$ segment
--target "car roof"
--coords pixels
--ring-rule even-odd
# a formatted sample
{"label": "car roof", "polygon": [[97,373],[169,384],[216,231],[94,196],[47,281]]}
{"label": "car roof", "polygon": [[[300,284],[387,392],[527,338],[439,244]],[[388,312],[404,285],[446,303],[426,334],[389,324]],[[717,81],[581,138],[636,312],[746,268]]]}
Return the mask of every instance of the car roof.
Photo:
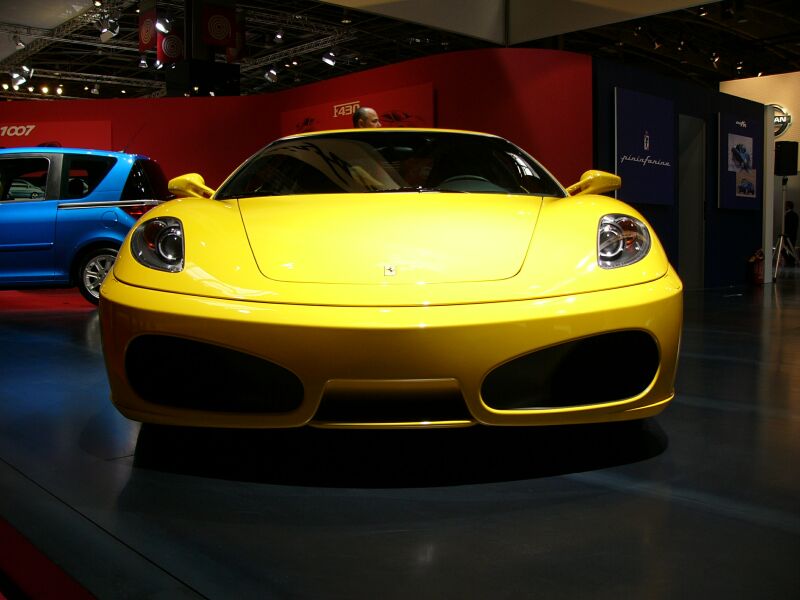
{"label": "car roof", "polygon": [[80,148],[42,146],[34,146],[30,147],[0,148],[0,155],[5,154],[76,154],[93,155],[120,158],[126,158],[133,157],[147,159],[150,157],[142,155],[116,151]]}
{"label": "car roof", "polygon": [[362,133],[367,135],[375,133],[386,132],[398,132],[407,133],[411,132],[420,133],[451,133],[502,139],[498,136],[493,134],[483,132],[464,130],[441,128],[424,128],[382,127],[380,128],[359,128],[355,129],[349,128],[308,132],[299,133],[283,137],[276,141],[307,137],[333,135],[340,133],[351,133],[355,132]]}

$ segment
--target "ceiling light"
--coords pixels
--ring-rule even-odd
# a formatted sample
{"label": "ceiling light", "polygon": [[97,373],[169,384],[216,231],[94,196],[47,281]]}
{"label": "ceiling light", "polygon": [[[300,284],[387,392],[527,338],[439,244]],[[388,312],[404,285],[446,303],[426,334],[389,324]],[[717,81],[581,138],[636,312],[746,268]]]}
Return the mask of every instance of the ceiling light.
{"label": "ceiling light", "polygon": [[349,15],[347,10],[344,10],[343,13],[340,23],[343,24],[348,25],[352,23],[352,20]]}
{"label": "ceiling light", "polygon": [[124,89],[122,89],[121,92],[121,94],[125,94],[128,92]]}
{"label": "ceiling light", "polygon": [[99,84],[95,84],[90,91],[91,94],[94,95],[99,95],[100,93],[100,91]]}
{"label": "ceiling light", "polygon": [[141,55],[139,63],[139,67],[145,69],[149,66],[148,65],[145,55]]}
{"label": "ceiling light", "polygon": [[171,30],[172,26],[171,19],[169,15],[164,16],[160,17],[156,20],[156,24],[155,26],[157,30],[164,34],[168,34]]}
{"label": "ceiling light", "polygon": [[33,93],[35,89],[33,86],[28,86],[27,90],[31,93]]}
{"label": "ceiling light", "polygon": [[277,71],[275,67],[271,67],[265,74],[265,78],[271,83],[276,83],[278,80],[278,75]]}
{"label": "ceiling light", "polygon": [[13,90],[15,91],[19,91],[19,85],[15,84],[13,85],[12,86]]}
{"label": "ceiling light", "polygon": [[720,59],[720,57],[718,53],[714,52],[711,57],[710,59],[714,67],[714,68],[718,68],[718,64]]}
{"label": "ceiling light", "polygon": [[100,0],[94,0],[94,6],[98,7],[102,6],[102,1]]}
{"label": "ceiling light", "polygon": [[56,94],[58,95],[62,95],[63,93],[63,88],[59,85],[56,89]]}
{"label": "ceiling light", "polygon": [[704,17],[708,15],[708,10],[703,6],[702,5],[699,9],[699,13],[698,13],[700,17]]}
{"label": "ceiling light", "polygon": [[17,49],[22,49],[26,47],[26,43],[22,41],[19,35],[15,35],[14,37],[13,35],[13,42],[14,42]]}
{"label": "ceiling light", "polygon": [[322,60],[324,62],[330,66],[334,66],[336,64],[336,60],[335,55],[333,51],[330,51],[323,55]]}
{"label": "ceiling light", "polygon": [[41,92],[44,94],[48,94],[49,92],[49,87],[45,85],[41,87]]}
{"label": "ceiling light", "polygon": [[281,43],[284,41],[283,38],[284,35],[283,30],[278,30],[275,34],[273,40],[277,43]]}
{"label": "ceiling light", "polygon": [[163,68],[163,64],[160,60],[156,59],[156,60],[154,63],[154,67],[158,70]]}
{"label": "ceiling light", "polygon": [[2,85],[2,89],[4,90],[8,90],[10,86],[9,85],[8,83],[3,83]]}

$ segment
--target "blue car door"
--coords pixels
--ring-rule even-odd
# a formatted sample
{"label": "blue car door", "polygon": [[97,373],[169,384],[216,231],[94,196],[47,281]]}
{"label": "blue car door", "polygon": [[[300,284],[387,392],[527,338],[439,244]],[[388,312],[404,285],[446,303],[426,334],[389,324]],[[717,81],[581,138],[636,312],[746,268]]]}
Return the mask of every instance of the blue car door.
{"label": "blue car door", "polygon": [[54,172],[59,170],[58,157],[51,156],[15,154],[0,158],[0,284],[52,281],[57,207],[57,191],[50,182]]}

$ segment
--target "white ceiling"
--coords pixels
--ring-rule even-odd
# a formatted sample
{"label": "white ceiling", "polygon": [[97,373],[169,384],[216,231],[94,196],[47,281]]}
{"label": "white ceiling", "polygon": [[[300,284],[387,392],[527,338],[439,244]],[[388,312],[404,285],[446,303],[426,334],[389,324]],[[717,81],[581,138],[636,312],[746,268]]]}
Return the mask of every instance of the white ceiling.
{"label": "white ceiling", "polygon": [[[515,44],[559,34],[676,10],[700,4],[683,0],[494,0],[338,0],[328,3],[403,20],[500,44]],[[92,7],[92,0],[0,0],[0,23],[48,29],[52,29]],[[0,32],[0,60],[10,56],[16,49],[10,33]]]}
{"label": "white ceiling", "polygon": [[[93,6],[92,0],[0,0],[0,23],[4,23],[37,28],[52,29],[71,19]],[[0,32],[0,60],[4,59],[17,50],[13,41],[11,33]]]}
{"label": "white ceiling", "polygon": [[702,4],[703,2],[680,0],[457,0],[336,0],[328,3],[418,23],[431,27],[470,36],[500,44],[516,44],[561,34],[678,10]]}

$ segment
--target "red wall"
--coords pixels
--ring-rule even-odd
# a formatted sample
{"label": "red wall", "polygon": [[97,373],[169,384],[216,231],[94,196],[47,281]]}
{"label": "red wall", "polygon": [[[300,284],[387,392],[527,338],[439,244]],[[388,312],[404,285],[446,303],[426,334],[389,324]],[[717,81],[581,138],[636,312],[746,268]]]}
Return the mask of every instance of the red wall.
{"label": "red wall", "polygon": [[592,167],[592,68],[589,56],[548,50],[526,49],[488,49],[438,55],[361,72],[276,93],[240,97],[8,102],[0,106],[0,123],[22,124],[49,121],[110,121],[112,126],[112,149],[143,153],[159,160],[168,178],[190,171],[201,172],[211,186],[216,187],[233,168],[259,148],[280,135],[280,112],[327,102],[345,102],[363,94],[376,93],[431,82],[435,96],[436,123],[438,127],[484,131],[504,136],[530,152],[566,185],[575,182],[583,171]]}

